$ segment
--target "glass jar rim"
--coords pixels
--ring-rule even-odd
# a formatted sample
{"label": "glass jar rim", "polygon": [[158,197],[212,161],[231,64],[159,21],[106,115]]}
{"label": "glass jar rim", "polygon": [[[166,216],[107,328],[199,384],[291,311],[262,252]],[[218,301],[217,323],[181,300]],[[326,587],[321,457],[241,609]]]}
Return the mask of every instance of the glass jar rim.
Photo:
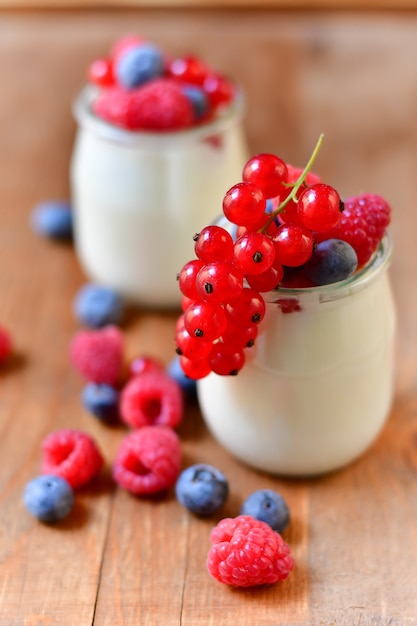
{"label": "glass jar rim", "polygon": [[73,116],[80,127],[93,132],[104,139],[123,144],[130,145],[149,143],[156,145],[161,144],[165,147],[170,144],[187,143],[192,143],[200,139],[205,139],[223,132],[226,129],[240,122],[243,117],[245,109],[245,100],[243,92],[239,87],[236,88],[235,97],[232,104],[224,109],[215,119],[209,122],[183,130],[161,132],[155,131],[133,131],[113,125],[94,114],[91,106],[100,89],[93,85],[86,85],[80,91],[73,102],[72,107]]}
{"label": "glass jar rim", "polygon": [[[288,299],[309,298],[323,302],[336,300],[352,294],[362,289],[385,271],[387,270],[391,262],[393,245],[389,230],[387,230],[370,260],[356,272],[351,276],[343,280],[329,284],[307,287],[292,288],[280,287],[278,289],[261,293],[267,305],[268,304],[275,304],[277,300]],[[223,214],[214,222],[232,232],[234,225],[229,222]]]}

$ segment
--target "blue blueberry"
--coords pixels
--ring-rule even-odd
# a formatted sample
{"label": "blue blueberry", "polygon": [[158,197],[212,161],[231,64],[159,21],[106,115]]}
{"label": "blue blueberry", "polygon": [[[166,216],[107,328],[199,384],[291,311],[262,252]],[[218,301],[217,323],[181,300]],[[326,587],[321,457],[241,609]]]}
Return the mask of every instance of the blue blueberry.
{"label": "blue blueberry", "polygon": [[208,98],[206,94],[203,89],[193,85],[184,85],[181,89],[185,96],[188,98],[192,105],[195,119],[198,120],[205,116],[208,112],[210,107]]}
{"label": "blue blueberry", "polygon": [[324,285],[334,283],[347,278],[353,274],[356,270],[358,261],[356,253],[352,246],[348,243],[339,239],[328,239],[317,244],[310,259],[305,265],[305,274],[311,281],[317,285]]}
{"label": "blue blueberry", "polygon": [[289,522],[290,516],[288,505],[284,499],[279,493],[269,489],[262,489],[256,491],[249,495],[243,503],[240,512],[243,515],[248,515],[268,524],[277,532],[282,532],[287,526]]}
{"label": "blue blueberry", "polygon": [[115,71],[118,82],[124,87],[128,89],[133,89],[147,82],[152,79],[163,76],[165,69],[165,65],[163,53],[156,46],[149,44],[142,44],[128,49],[121,57],[116,66]]}
{"label": "blue blueberry", "polygon": [[229,492],[229,488],[227,479],[221,471],[210,465],[201,463],[190,466],[184,470],[180,475],[175,486],[176,496],[179,502],[185,507],[192,512],[199,515],[210,515],[221,507],[227,499]]}
{"label": "blue blueberry", "polygon": [[196,381],[192,379],[185,375],[181,366],[179,357],[175,356],[169,363],[167,367],[167,374],[178,383],[181,388],[185,394],[191,396],[196,393]]}
{"label": "blue blueberry", "polygon": [[24,492],[24,503],[29,512],[41,521],[53,523],[62,519],[68,515],[72,509],[74,504],[74,493],[72,488],[66,480],[60,477],[52,475],[42,475],[35,478],[26,484]]}
{"label": "blue blueberry", "polygon": [[85,385],[82,394],[82,401],[84,408],[100,420],[109,423],[118,419],[119,415],[119,393],[117,389],[107,384],[90,382]]}
{"label": "blue blueberry", "polygon": [[73,213],[69,202],[56,200],[51,200],[42,202],[35,206],[31,215],[31,223],[34,230],[39,234],[46,237],[63,240],[71,240],[73,236]]}
{"label": "blue blueberry", "polygon": [[87,284],[80,289],[75,298],[73,307],[76,318],[82,323],[91,328],[98,328],[110,324],[119,324],[122,320],[124,316],[124,303],[123,299],[117,292],[110,288],[93,284]]}

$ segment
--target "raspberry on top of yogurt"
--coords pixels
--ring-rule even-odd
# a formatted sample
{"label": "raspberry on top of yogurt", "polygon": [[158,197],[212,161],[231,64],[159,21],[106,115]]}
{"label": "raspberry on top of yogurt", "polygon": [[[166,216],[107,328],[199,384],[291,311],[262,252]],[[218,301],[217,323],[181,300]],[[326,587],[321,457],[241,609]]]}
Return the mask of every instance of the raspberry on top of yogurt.
{"label": "raspberry on top of yogurt", "polygon": [[235,86],[230,80],[219,74],[201,59],[195,56],[186,56],[179,58],[170,58],[161,47],[134,35],[129,35],[118,40],[107,57],[97,58],[89,65],[87,75],[89,83],[97,86],[99,90],[92,106],[93,111],[97,116],[111,124],[131,131],[142,130],[166,132],[187,129],[214,119],[218,113],[233,102],[235,95]]}

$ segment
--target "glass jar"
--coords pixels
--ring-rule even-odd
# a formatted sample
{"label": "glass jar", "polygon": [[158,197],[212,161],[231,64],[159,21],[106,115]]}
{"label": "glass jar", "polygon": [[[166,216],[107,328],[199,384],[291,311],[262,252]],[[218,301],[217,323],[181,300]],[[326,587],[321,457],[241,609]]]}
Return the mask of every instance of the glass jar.
{"label": "glass jar", "polygon": [[211,432],[221,444],[240,460],[256,468],[270,473],[292,476],[309,476],[335,470],[351,462],[368,449],[380,432],[389,414],[393,398],[395,310],[387,271],[391,256],[391,244],[387,235],[372,262],[353,277],[332,285],[303,289],[284,289],[266,294],[267,311],[261,327],[251,357],[236,377],[224,377],[213,374],[197,382],[198,396],[203,416]]}
{"label": "glass jar", "polygon": [[93,86],[87,86],[81,91],[74,105],[74,113],[78,126],[71,162],[71,191],[74,214],[75,248],[81,265],[90,280],[115,288],[122,295],[144,306],[162,308],[179,306],[181,298],[175,275],[193,255],[194,243],[192,236],[213,220],[219,211],[225,191],[239,180],[248,155],[242,124],[244,104],[242,93],[238,93],[234,103],[220,116],[210,123],[184,131],[164,133],[127,131],[109,124],[93,114],[90,106],[97,92]]}

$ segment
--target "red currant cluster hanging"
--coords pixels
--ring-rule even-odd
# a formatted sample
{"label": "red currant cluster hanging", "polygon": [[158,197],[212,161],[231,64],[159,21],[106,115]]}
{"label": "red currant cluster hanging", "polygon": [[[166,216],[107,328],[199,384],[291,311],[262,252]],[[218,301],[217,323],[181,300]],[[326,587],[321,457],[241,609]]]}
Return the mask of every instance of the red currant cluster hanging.
{"label": "red currant cluster hanging", "polygon": [[[209,225],[194,237],[196,258],[185,264],[178,275],[179,287],[183,295],[182,305],[183,313],[177,322],[176,335],[176,347],[184,373],[191,378],[200,379],[212,372],[222,375],[236,375],[245,363],[245,348],[252,346],[265,313],[265,302],[262,293],[277,290],[283,285],[300,287],[322,285],[344,279],[354,273],[358,265],[358,256],[349,237],[333,238],[341,221],[344,205],[337,191],[331,186],[323,183],[310,170],[323,140],[322,134],[304,171],[294,168],[275,155],[263,154],[252,157],[243,168],[242,180],[226,192],[223,201],[223,213],[228,222],[235,225],[234,237],[220,225]],[[379,238],[390,220],[386,203],[381,199],[384,204],[378,232]],[[356,230],[353,235],[359,242]]]}

